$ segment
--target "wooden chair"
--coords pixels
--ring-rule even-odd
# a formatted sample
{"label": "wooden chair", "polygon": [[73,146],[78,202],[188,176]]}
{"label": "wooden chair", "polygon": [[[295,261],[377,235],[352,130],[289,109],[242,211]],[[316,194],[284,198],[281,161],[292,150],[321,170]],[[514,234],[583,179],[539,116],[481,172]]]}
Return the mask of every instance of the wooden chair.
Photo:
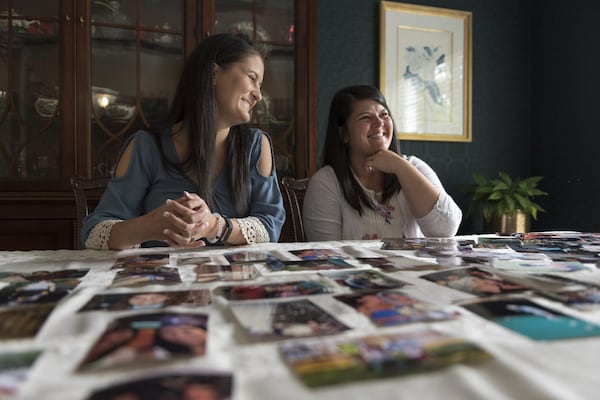
{"label": "wooden chair", "polygon": [[284,224],[280,238],[280,242],[301,242],[306,241],[302,218],[302,210],[304,197],[308,184],[310,178],[301,178],[297,179],[290,177],[283,177],[280,185],[283,197],[286,214],[286,221]]}
{"label": "wooden chair", "polygon": [[76,212],[76,225],[74,242],[76,249],[82,249],[79,236],[84,218],[94,209],[98,202],[108,183],[109,178],[93,178],[71,177],[70,181],[75,198]]}

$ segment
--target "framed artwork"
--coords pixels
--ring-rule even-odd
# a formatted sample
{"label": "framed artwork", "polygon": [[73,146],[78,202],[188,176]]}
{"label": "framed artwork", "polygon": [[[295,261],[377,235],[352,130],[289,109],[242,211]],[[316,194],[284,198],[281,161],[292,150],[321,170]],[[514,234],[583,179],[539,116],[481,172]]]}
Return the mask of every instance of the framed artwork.
{"label": "framed artwork", "polygon": [[471,142],[471,103],[472,13],[470,12],[400,3],[382,0],[380,7],[380,89],[385,96],[396,124],[396,129],[399,139],[413,140]]}

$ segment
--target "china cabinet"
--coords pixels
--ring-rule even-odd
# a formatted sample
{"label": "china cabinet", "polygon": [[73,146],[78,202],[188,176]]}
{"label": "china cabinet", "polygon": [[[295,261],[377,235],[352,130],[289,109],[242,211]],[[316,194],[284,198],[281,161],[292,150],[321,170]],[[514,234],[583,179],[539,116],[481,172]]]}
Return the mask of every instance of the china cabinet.
{"label": "china cabinet", "polygon": [[0,0],[0,250],[73,248],[75,237],[75,204],[69,181],[70,176],[100,177],[109,175],[125,139],[138,129],[156,129],[164,119],[184,60],[201,38],[216,32],[239,31],[250,35],[267,53],[262,101],[253,114],[252,124],[270,133],[273,139],[279,176],[307,177],[315,170],[315,0]]}

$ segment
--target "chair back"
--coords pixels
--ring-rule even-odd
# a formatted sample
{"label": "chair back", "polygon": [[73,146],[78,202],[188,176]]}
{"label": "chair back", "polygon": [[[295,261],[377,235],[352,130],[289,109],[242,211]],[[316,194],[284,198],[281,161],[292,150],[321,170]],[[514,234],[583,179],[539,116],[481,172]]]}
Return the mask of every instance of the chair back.
{"label": "chair back", "polygon": [[280,242],[301,242],[306,241],[302,218],[302,210],[304,197],[310,178],[300,178],[296,179],[291,177],[284,177],[280,180],[286,213],[286,220],[284,224],[280,238]]}
{"label": "chair back", "polygon": [[110,178],[93,178],[71,177],[70,181],[74,193],[76,210],[76,225],[74,242],[76,250],[82,248],[79,237],[84,218],[95,208],[107,185]]}

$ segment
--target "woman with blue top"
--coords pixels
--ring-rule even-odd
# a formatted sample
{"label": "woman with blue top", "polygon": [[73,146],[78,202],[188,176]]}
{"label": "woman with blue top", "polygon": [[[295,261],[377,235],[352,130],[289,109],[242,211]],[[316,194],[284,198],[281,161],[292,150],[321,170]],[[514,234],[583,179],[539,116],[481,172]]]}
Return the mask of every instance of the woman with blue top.
{"label": "woman with blue top", "polygon": [[87,249],[124,249],[139,246],[170,246],[180,248],[196,247],[208,244],[243,244],[278,240],[285,217],[285,213],[276,175],[270,138],[265,132],[247,127],[251,111],[261,99],[261,88],[264,71],[264,57],[247,37],[239,34],[217,34],[204,39],[186,61],[170,110],[170,129],[159,133],[140,131],[131,136],[124,145],[112,178],[95,211],[85,218],[80,238]]}

